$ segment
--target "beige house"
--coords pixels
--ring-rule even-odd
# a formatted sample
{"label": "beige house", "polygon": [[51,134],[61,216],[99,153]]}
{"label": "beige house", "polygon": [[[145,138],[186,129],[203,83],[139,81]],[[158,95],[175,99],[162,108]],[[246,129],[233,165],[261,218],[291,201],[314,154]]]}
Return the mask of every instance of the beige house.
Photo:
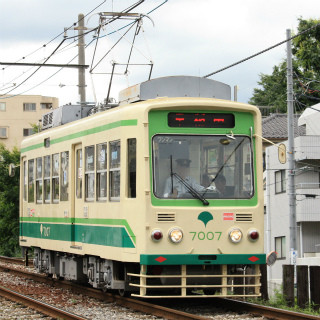
{"label": "beige house", "polygon": [[0,142],[4,143],[7,148],[11,150],[15,145],[20,150],[20,144],[24,137],[31,135],[33,133],[32,124],[38,124],[42,117],[42,114],[47,113],[50,109],[54,109],[59,106],[59,102],[58,98],[52,97],[46,97],[38,95],[21,95],[13,97],[0,96]]}

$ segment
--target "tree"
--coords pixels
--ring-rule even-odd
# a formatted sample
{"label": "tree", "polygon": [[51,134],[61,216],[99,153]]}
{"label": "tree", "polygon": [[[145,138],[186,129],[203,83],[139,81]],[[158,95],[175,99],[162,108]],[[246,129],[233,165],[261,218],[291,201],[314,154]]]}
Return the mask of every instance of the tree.
{"label": "tree", "polygon": [[[320,20],[315,20],[311,19],[307,20],[300,18],[298,28],[298,34],[302,34],[292,40],[292,50],[293,56],[294,90],[296,106],[299,110],[303,110],[305,107],[313,105],[320,101],[320,38]],[[287,106],[287,78],[286,62],[284,59],[278,66],[274,66],[272,75],[260,74],[260,80],[258,84],[261,88],[255,88],[249,103],[260,106],[271,106],[273,111],[286,112]],[[312,27],[314,28],[302,33],[302,32]]]}
{"label": "tree", "polygon": [[9,163],[13,163],[18,167],[20,159],[20,152],[15,148],[11,152],[6,149],[4,145],[0,143],[0,255],[11,256],[16,256],[20,250],[19,247],[19,167],[16,168],[15,177],[9,177],[8,172]]}

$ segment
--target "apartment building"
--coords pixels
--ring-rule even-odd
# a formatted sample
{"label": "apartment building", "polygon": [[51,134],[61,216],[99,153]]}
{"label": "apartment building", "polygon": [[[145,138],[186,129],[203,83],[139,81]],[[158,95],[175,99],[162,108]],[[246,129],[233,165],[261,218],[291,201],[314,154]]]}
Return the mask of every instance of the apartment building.
{"label": "apartment building", "polygon": [[[301,135],[294,138],[294,149],[295,167],[294,172],[289,172],[288,161],[279,161],[279,151],[277,146],[273,146],[266,148],[266,170],[264,171],[265,185],[265,204],[266,208],[265,223],[265,246],[266,252],[275,251],[277,252],[278,259],[274,265],[268,268],[268,275],[270,288],[279,288],[282,282],[282,265],[291,263],[292,259],[295,264],[300,265],[320,265],[320,219],[320,103],[311,108],[307,108],[299,118],[298,123],[298,130]],[[296,237],[297,241],[297,257],[290,249],[290,235],[289,224],[290,216],[288,187],[287,184],[289,174],[294,174],[295,178],[296,215],[297,231]],[[283,144],[287,146],[287,141],[283,141]]]}
{"label": "apartment building", "polygon": [[50,109],[54,109],[59,106],[59,102],[58,98],[52,97],[47,97],[39,95],[19,95],[21,96],[9,97],[0,97],[0,143],[4,143],[7,148],[11,150],[14,146],[20,148],[20,142],[27,136],[31,135],[33,133],[32,124],[38,124],[40,119],[42,118],[42,114],[47,113]]}

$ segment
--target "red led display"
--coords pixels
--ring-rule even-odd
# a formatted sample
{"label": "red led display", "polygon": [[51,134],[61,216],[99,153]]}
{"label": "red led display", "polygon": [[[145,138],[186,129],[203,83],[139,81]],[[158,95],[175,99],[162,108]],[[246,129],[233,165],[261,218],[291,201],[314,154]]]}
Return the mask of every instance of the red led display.
{"label": "red led display", "polygon": [[168,114],[168,123],[169,127],[185,127],[206,128],[234,128],[235,122],[234,114],[212,113],[174,113],[172,112]]}

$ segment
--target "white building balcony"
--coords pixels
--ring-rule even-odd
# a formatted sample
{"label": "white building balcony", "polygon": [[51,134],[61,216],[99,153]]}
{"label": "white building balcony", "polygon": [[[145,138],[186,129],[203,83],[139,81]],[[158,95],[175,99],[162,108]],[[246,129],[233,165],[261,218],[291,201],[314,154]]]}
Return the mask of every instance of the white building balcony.
{"label": "white building balcony", "polygon": [[320,193],[319,184],[315,183],[300,183],[296,185],[296,218],[297,222],[311,222],[320,221]]}
{"label": "white building balcony", "polygon": [[305,159],[315,160],[320,159],[320,136],[300,136],[296,138],[294,142],[295,146],[295,160],[298,161],[307,160]]}

